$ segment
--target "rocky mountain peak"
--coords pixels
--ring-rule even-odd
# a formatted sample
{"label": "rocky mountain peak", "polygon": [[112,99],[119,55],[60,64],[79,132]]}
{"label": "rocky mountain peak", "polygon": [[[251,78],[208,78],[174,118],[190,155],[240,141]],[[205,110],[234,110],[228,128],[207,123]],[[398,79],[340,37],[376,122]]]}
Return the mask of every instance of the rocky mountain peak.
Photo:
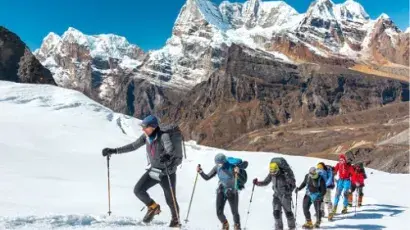
{"label": "rocky mountain peak", "polygon": [[335,19],[335,16],[333,10],[334,4],[332,1],[328,0],[317,0],[313,2],[312,2],[309,7],[306,14],[307,17],[319,18],[328,19]]}
{"label": "rocky mountain peak", "polygon": [[353,0],[347,0],[347,1],[341,4],[337,4],[334,9],[336,17],[340,20],[355,21],[368,21],[370,18],[363,6],[359,3]]}
{"label": "rocky mountain peak", "polygon": [[386,13],[382,13],[377,19],[378,20],[389,20],[390,19],[390,15],[389,17]]}
{"label": "rocky mountain peak", "polygon": [[187,0],[187,1],[182,8],[178,16],[174,26],[173,34],[178,35],[181,33],[188,33],[193,29],[191,28],[199,26],[201,27],[205,27],[209,25],[217,29],[225,31],[230,27],[225,23],[221,14],[218,8],[215,4],[208,0]]}
{"label": "rocky mountain peak", "polygon": [[49,70],[45,68],[36,58],[31,52],[24,42],[14,33],[4,27],[0,26],[0,80],[3,80],[17,82],[28,83],[55,84],[55,83]]}

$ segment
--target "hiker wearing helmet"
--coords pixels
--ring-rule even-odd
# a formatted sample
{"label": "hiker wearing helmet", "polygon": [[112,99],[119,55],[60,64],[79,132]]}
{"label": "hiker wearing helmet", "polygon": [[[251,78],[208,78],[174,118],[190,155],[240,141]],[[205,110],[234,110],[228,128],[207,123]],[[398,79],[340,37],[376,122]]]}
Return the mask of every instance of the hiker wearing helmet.
{"label": "hiker wearing helmet", "polygon": [[336,212],[340,197],[343,191],[343,193],[344,197],[342,214],[348,213],[347,212],[348,200],[348,196],[351,185],[351,177],[354,173],[353,167],[352,167],[350,163],[348,163],[344,154],[339,155],[339,161],[334,168],[334,174],[337,174],[339,178],[337,182],[335,198],[334,199],[333,209],[329,219],[332,219]]}
{"label": "hiker wearing helmet", "polygon": [[318,174],[322,177],[326,184],[326,193],[323,200],[324,202],[321,203],[321,216],[324,217],[325,215],[325,204],[326,204],[328,211],[329,217],[332,212],[333,207],[332,205],[331,196],[331,192],[334,186],[334,182],[333,181],[334,179],[333,174],[333,170],[330,166],[326,166],[323,162],[319,162],[316,167],[317,169]]}
{"label": "hiker wearing helmet", "polygon": [[[101,155],[110,157],[113,154],[118,154],[130,152],[140,148],[144,145],[146,145],[147,157],[149,159],[150,167],[143,175],[134,187],[134,193],[147,207],[147,212],[143,219],[144,224],[152,221],[155,215],[157,215],[161,212],[160,207],[148,194],[147,190],[158,184],[162,187],[167,204],[171,211],[172,217],[169,227],[180,227],[179,214],[179,209],[175,194],[176,180],[177,160],[175,148],[172,142],[169,134],[160,129],[158,120],[155,116],[149,115],[142,121],[141,126],[144,133],[134,142],[119,148],[104,148]],[[170,181],[169,183],[167,176],[164,175],[167,170]]]}
{"label": "hiker wearing helmet", "polygon": [[[306,223],[301,227],[310,229],[314,227],[319,229],[321,221],[321,217],[320,207],[326,192],[326,185],[325,181],[318,173],[315,167],[311,167],[308,174],[306,174],[304,180],[299,187],[297,187],[295,191],[296,193],[302,189],[307,186],[306,193],[303,199],[303,211],[306,219]],[[315,225],[313,225],[310,212],[310,208],[313,202],[316,214],[316,221]]]}
{"label": "hiker wearing helmet", "polygon": [[285,174],[280,168],[277,162],[271,162],[269,165],[269,173],[263,181],[258,181],[257,177],[252,182],[257,186],[266,186],[272,182],[272,188],[274,192],[273,197],[273,214],[275,222],[275,230],[283,230],[282,209],[284,210],[287,220],[288,226],[290,230],[296,229],[296,225],[294,215],[292,211],[292,192],[295,187],[294,183],[290,183]]}
{"label": "hiker wearing helmet", "polygon": [[[239,201],[238,192],[238,181],[237,177],[241,169],[245,169],[249,163],[245,161],[242,162],[240,159],[228,157],[228,159],[223,153],[219,153],[214,157],[215,165],[211,171],[206,175],[199,164],[197,168],[197,171],[204,180],[209,180],[217,175],[219,179],[217,190],[216,203],[216,210],[217,216],[219,220],[222,224],[222,230],[229,230],[229,224],[224,213],[224,208],[227,200],[230,206],[234,221],[234,230],[241,230],[240,223],[240,218],[238,210]],[[237,164],[232,162],[234,161],[241,161]]]}

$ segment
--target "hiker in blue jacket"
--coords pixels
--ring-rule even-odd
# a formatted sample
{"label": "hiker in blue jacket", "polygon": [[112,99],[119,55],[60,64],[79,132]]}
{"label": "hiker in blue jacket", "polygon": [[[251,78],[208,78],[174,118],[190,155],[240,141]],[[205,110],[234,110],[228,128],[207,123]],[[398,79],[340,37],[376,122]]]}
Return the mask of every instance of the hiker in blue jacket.
{"label": "hiker in blue jacket", "polygon": [[[326,193],[321,204],[321,216],[324,217],[325,215],[325,210],[325,203],[328,209],[328,214],[332,214],[333,204],[332,206],[331,195],[332,190],[335,186],[334,183],[334,179],[333,170],[331,166],[326,166],[323,162],[319,162],[316,167],[318,173],[322,178],[325,182],[326,188]],[[331,215],[330,215],[329,220],[331,220]]]}
{"label": "hiker in blue jacket", "polygon": [[222,230],[229,230],[229,224],[224,213],[224,208],[227,200],[229,202],[234,220],[234,230],[241,230],[240,223],[240,218],[238,210],[238,205],[239,201],[238,194],[238,189],[237,176],[241,168],[246,168],[248,162],[244,162],[236,166],[235,162],[230,162],[231,159],[234,161],[239,159],[234,158],[227,158],[224,154],[220,153],[215,156],[215,164],[216,164],[208,174],[204,173],[200,165],[197,166],[197,171],[201,176],[205,180],[209,180],[217,175],[219,179],[217,191],[216,204],[216,209],[218,218],[222,224]]}

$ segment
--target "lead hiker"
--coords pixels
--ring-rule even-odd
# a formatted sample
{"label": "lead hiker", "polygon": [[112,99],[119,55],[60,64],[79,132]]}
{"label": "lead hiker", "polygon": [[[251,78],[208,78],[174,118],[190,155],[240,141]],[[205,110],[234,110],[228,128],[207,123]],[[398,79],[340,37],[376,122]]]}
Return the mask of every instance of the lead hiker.
{"label": "lead hiker", "polygon": [[222,225],[222,230],[229,230],[229,224],[224,213],[224,208],[227,200],[231,208],[232,213],[234,221],[234,230],[241,230],[240,220],[240,216],[238,210],[239,200],[239,196],[238,191],[244,188],[244,184],[246,183],[247,177],[245,169],[248,165],[248,161],[242,161],[241,159],[230,157],[227,158],[223,153],[219,153],[214,157],[215,165],[208,174],[204,173],[200,165],[197,166],[197,171],[201,176],[205,180],[209,180],[217,175],[219,179],[217,190],[216,203],[216,208],[217,216]]}
{"label": "lead hiker", "polygon": [[273,158],[269,166],[269,173],[263,181],[258,181],[257,177],[253,181],[254,184],[258,186],[266,186],[272,182],[272,188],[274,192],[272,206],[273,204],[273,214],[275,222],[275,230],[283,230],[282,209],[284,210],[287,220],[288,228],[292,230],[296,229],[296,225],[294,215],[292,211],[292,193],[296,186],[293,172],[289,166],[284,158]]}
{"label": "lead hiker", "polygon": [[182,136],[177,126],[161,129],[158,120],[155,116],[149,115],[141,123],[142,129],[144,133],[134,142],[119,148],[104,148],[102,154],[104,157],[113,154],[119,154],[133,151],[145,145],[150,165],[150,168],[142,176],[134,188],[134,193],[147,207],[147,212],[143,219],[144,224],[152,221],[155,215],[157,215],[161,212],[160,205],[155,202],[146,191],[159,183],[163,189],[166,201],[172,213],[172,218],[169,225],[171,227],[180,227],[179,213],[179,209],[175,194],[176,180],[176,174],[177,166],[181,164],[182,160]]}
{"label": "lead hiker", "polygon": [[[306,223],[301,227],[308,229],[314,228],[319,228],[321,223],[321,214],[320,209],[323,198],[326,192],[326,187],[325,182],[322,177],[320,177],[315,167],[311,167],[308,174],[306,174],[304,180],[300,186],[295,189],[296,193],[302,189],[307,186],[306,193],[303,199],[303,211],[306,219]],[[316,214],[316,221],[315,225],[313,225],[310,212],[310,208],[313,202]]]}
{"label": "lead hiker", "polygon": [[348,196],[351,184],[351,177],[354,172],[352,167],[350,163],[348,163],[344,154],[339,155],[339,161],[334,168],[334,174],[338,174],[339,179],[337,181],[336,193],[335,195],[332,213],[328,216],[331,221],[336,212],[340,196],[343,192],[344,197],[343,204],[342,214],[348,213],[347,212],[348,200]]}

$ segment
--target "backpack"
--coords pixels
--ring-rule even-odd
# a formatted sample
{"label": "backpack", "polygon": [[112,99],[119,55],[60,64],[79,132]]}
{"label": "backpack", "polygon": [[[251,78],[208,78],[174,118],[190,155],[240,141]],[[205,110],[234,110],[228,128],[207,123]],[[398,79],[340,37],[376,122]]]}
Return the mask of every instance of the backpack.
{"label": "backpack", "polygon": [[364,165],[361,161],[361,163],[356,163],[358,164],[354,165],[355,169],[360,173],[363,173],[364,177],[364,179],[367,179],[367,176],[365,170]]}
{"label": "backpack", "polygon": [[187,159],[186,158],[186,152],[185,147],[184,138],[180,129],[178,125],[173,124],[169,124],[169,125],[160,126],[161,133],[165,133],[169,134],[170,138],[171,141],[174,148],[175,154],[172,163],[173,166],[179,166],[182,162],[183,158]]}
{"label": "backpack", "polygon": [[247,174],[246,169],[248,165],[248,162],[238,158],[231,157],[227,157],[227,161],[230,165],[235,166],[237,166],[239,169],[237,184],[237,189],[240,190],[244,189],[246,183],[248,178],[247,179]]}
{"label": "backpack", "polygon": [[331,173],[332,175],[332,180],[331,178],[332,184],[328,186],[326,187],[332,189],[335,187],[334,180],[335,175],[334,171],[334,167],[329,165],[326,165],[327,171],[327,172],[329,171],[333,172]]}
{"label": "backpack", "polygon": [[280,171],[285,177],[287,184],[290,185],[290,188],[292,192],[296,187],[296,182],[295,177],[293,171],[290,167],[286,160],[282,157],[275,157],[273,158],[272,158],[270,163],[271,163],[275,162],[279,167]]}

